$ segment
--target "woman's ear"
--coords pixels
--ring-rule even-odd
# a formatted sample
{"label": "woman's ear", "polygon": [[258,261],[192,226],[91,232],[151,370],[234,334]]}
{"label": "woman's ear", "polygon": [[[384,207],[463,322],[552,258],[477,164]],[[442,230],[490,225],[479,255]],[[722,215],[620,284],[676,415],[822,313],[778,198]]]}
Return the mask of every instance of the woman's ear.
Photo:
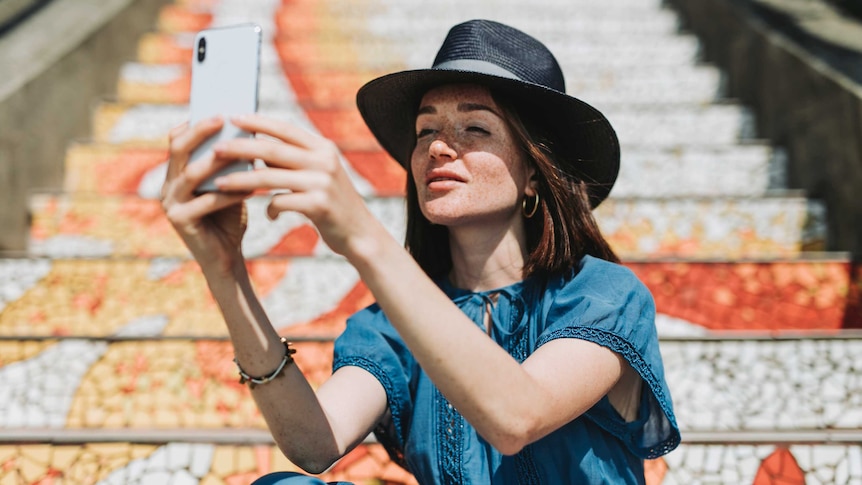
{"label": "woman's ear", "polygon": [[526,187],[524,192],[526,196],[531,197],[535,196],[538,191],[538,183],[535,171],[535,168],[532,167],[528,170],[530,171],[529,176],[528,183]]}

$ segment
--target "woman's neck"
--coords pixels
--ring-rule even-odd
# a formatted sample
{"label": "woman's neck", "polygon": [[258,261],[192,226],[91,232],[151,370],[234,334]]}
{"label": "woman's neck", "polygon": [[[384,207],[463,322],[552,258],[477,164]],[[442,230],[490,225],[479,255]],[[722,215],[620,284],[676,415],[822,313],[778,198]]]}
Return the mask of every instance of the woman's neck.
{"label": "woman's neck", "polygon": [[523,279],[523,269],[526,259],[526,246],[523,228],[510,227],[497,231],[490,231],[486,228],[457,228],[449,227],[449,240],[452,258],[452,270],[449,276],[451,283],[456,287],[472,291],[486,291],[510,285]]}

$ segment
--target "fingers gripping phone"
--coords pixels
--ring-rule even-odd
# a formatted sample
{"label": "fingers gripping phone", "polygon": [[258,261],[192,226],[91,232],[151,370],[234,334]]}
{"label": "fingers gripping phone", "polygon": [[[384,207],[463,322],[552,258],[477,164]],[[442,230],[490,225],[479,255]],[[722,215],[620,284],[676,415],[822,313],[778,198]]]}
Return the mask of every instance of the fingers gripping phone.
{"label": "fingers gripping phone", "polygon": [[[255,113],[258,107],[259,70],[262,29],[256,24],[245,24],[235,26],[203,30],[196,35],[192,66],[190,102],[190,124],[219,115],[226,121],[220,132],[208,139],[192,152],[190,162],[195,162],[210,153],[214,144],[221,140],[240,137],[251,138],[253,134],[243,131],[230,123],[230,116]],[[213,181],[216,177],[228,173],[253,170],[253,163],[249,160],[240,160],[222,169],[198,187],[197,192],[217,191]]]}

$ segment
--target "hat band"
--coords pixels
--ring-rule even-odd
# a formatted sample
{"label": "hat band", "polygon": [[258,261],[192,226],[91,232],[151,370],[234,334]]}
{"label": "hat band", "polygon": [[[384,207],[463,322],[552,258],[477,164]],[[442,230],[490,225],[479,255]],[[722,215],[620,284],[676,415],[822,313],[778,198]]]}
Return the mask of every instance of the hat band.
{"label": "hat band", "polygon": [[517,75],[493,63],[486,61],[471,59],[455,59],[434,65],[432,69],[461,71],[465,71],[491,75],[516,80],[521,80]]}

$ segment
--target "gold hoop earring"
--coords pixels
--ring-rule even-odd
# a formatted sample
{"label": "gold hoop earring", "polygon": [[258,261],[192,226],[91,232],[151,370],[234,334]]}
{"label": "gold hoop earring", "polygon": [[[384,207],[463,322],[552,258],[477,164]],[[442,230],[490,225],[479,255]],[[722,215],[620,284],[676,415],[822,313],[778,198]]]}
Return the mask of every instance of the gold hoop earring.
{"label": "gold hoop earring", "polygon": [[528,219],[533,217],[537,211],[540,204],[540,197],[537,191],[533,199],[534,201],[531,208],[528,211],[527,206],[527,201],[528,197],[525,197],[522,201],[522,213],[524,217]]}

